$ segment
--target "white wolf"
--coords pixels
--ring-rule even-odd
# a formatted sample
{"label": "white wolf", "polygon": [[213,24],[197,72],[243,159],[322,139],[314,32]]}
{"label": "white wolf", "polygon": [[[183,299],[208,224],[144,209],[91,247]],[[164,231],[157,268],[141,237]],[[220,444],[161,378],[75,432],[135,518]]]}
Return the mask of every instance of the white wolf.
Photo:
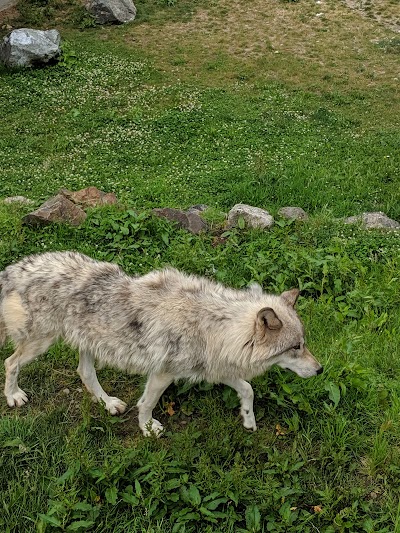
{"label": "white wolf", "polygon": [[10,407],[19,407],[28,401],[26,393],[18,387],[19,369],[42,354],[60,337],[80,352],[78,372],[84,384],[97,400],[102,400],[110,414],[122,413],[127,406],[123,401],[106,393],[98,381],[94,365],[95,359],[100,366],[110,366],[127,372],[149,375],[144,392],[138,402],[139,425],[145,435],[162,432],[162,425],[152,417],[152,412],[164,390],[175,380],[184,379],[226,384],[236,390],[240,399],[244,428],[257,430],[253,409],[253,389],[247,381],[263,373],[274,364],[293,371],[304,378],[321,374],[322,367],[305,346],[303,326],[294,308],[299,292],[296,288],[278,295],[265,294],[257,284],[245,290],[230,289],[207,279],[185,274],[173,269],[155,271],[141,277],[128,276],[115,264],[96,261],[77,252],[55,252],[28,257],[0,272],[0,347],[9,335],[15,344],[15,352],[6,361],[5,396]]}

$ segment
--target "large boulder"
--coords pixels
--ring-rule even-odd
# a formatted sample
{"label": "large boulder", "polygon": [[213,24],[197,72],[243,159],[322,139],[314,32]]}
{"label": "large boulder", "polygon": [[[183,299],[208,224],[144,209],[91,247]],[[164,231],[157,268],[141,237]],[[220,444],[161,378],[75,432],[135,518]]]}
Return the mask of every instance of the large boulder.
{"label": "large boulder", "polygon": [[360,215],[352,216],[345,219],[344,222],[347,224],[360,224],[366,229],[400,229],[400,223],[395,220],[389,218],[385,213],[381,212],[365,212]]}
{"label": "large boulder", "polygon": [[88,0],[86,5],[88,10],[93,16],[96,22],[99,24],[115,23],[120,24],[130,22],[134,20],[136,15],[136,8],[132,0]]}
{"label": "large boulder", "polygon": [[267,211],[260,208],[251,206],[244,204],[237,204],[228,212],[228,227],[231,228],[238,225],[239,218],[243,218],[247,226],[251,228],[256,228],[267,229],[271,227],[274,223],[274,219]]}
{"label": "large boulder", "polygon": [[0,46],[0,59],[6,66],[11,68],[40,66],[58,58],[61,52],[60,45],[61,38],[59,33],[56,29],[44,31],[24,28],[11,31],[3,40]]}

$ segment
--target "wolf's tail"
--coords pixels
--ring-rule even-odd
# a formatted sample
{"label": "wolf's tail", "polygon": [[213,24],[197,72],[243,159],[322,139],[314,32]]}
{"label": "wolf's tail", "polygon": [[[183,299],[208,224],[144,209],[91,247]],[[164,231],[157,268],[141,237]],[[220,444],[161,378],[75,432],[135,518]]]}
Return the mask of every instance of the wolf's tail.
{"label": "wolf's tail", "polygon": [[1,304],[2,298],[2,272],[0,272],[0,348],[5,344],[7,336],[7,333],[5,321],[2,312],[2,308]]}

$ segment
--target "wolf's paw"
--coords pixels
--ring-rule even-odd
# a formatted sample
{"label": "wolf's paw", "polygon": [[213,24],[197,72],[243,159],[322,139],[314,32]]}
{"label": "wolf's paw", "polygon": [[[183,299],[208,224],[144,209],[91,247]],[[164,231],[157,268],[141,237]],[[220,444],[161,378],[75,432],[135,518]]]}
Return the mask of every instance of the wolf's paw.
{"label": "wolf's paw", "polygon": [[254,431],[258,430],[257,429],[254,413],[246,413],[243,409],[241,412],[243,419],[243,426],[247,429]]}
{"label": "wolf's paw", "polygon": [[18,391],[12,394],[6,396],[7,400],[7,403],[9,407],[20,407],[26,403],[28,402],[28,398],[26,394],[22,389],[18,389]]}
{"label": "wolf's paw", "polygon": [[105,406],[111,415],[119,415],[125,412],[127,405],[127,404],[118,398],[116,397],[109,397],[106,402]]}
{"label": "wolf's paw", "polygon": [[164,429],[162,425],[158,420],[154,419],[150,419],[146,424],[140,426],[144,436],[148,437],[152,435],[155,435],[156,437],[160,437]]}

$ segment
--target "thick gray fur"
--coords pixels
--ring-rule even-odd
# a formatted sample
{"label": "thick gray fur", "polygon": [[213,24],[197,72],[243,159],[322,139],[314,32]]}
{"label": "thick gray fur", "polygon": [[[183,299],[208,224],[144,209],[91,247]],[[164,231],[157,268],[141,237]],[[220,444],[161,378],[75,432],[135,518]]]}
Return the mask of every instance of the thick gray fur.
{"label": "thick gray fur", "polygon": [[245,290],[234,290],[204,278],[184,274],[174,269],[155,271],[141,277],[130,277],[115,264],[96,261],[77,252],[55,252],[27,257],[0,273],[0,345],[10,336],[17,350],[5,361],[6,371],[5,395],[11,407],[24,405],[28,397],[18,386],[17,379],[20,368],[43,353],[60,337],[80,352],[80,361],[78,370],[83,382],[96,399],[102,400],[112,414],[122,413],[127,405],[117,398],[108,396],[98,382],[94,365],[113,367],[127,372],[149,376],[144,393],[138,402],[140,427],[145,434],[162,432],[162,425],[152,418],[152,411],[165,388],[176,379],[225,383],[237,390],[242,404],[241,412],[245,427],[255,430],[252,387],[245,380],[261,374],[274,364],[293,370],[302,377],[309,377],[321,372],[322,368],[304,345],[304,328],[294,308],[298,293],[295,289],[279,296],[266,294],[256,284]]}

